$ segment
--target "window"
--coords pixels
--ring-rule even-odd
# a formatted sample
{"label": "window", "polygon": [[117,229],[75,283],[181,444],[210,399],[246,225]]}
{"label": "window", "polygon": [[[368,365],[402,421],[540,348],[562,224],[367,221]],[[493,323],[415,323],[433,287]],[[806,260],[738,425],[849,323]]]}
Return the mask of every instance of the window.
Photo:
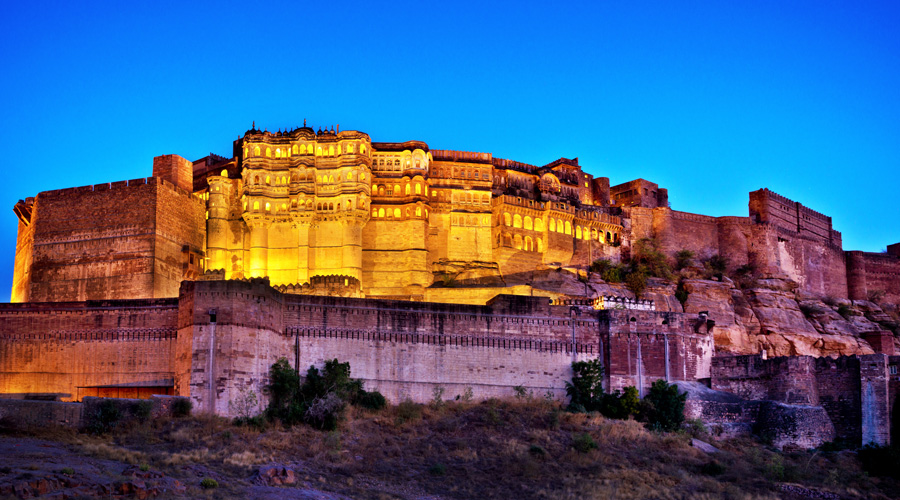
{"label": "window", "polygon": [[265,206],[265,210],[269,212],[271,207],[269,202],[266,202]]}
{"label": "window", "polygon": [[535,218],[534,221],[534,230],[537,231],[544,231],[544,227],[543,220],[540,218]]}
{"label": "window", "polygon": [[522,228],[522,219],[520,215],[519,214],[515,214],[513,220],[513,227],[518,228]]}
{"label": "window", "polygon": [[227,169],[223,169],[221,173],[221,176],[226,178],[228,177],[228,173]]}
{"label": "window", "polygon": [[253,210],[259,210],[260,205],[259,202],[260,201],[254,201],[253,204]]}
{"label": "window", "polygon": [[385,210],[382,208],[381,207],[378,211],[378,217],[380,218],[384,218],[385,216]]}
{"label": "window", "polygon": [[401,216],[401,212],[399,208],[395,208],[394,211],[394,217],[396,218],[400,218]]}
{"label": "window", "polygon": [[529,230],[533,230],[533,226],[532,219],[530,216],[525,216],[524,219],[524,229]]}
{"label": "window", "polygon": [[267,147],[266,150],[266,155],[267,157],[271,157],[271,149]]}

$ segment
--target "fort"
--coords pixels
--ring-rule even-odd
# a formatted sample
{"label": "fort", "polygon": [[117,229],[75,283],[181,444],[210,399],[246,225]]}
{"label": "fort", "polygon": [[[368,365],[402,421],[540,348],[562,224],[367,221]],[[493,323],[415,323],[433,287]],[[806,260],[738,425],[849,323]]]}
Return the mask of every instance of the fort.
{"label": "fort", "polygon": [[[642,178],[611,187],[609,178],[586,174],[575,157],[535,166],[482,153],[431,149],[424,141],[376,142],[360,131],[303,127],[274,133],[253,128],[234,142],[231,158],[211,155],[193,162],[173,154],[154,158],[151,177],[45,192],[18,202],[13,209],[19,221],[11,304],[0,304],[0,395],[78,401],[85,397],[148,397],[153,394],[190,396],[199,410],[231,415],[230,403],[246,391],[264,392],[271,364],[284,356],[298,371],[335,357],[351,363],[353,374],[394,401],[430,399],[435,390],[483,398],[510,395],[514,386],[563,399],[573,360],[601,358],[608,391],[635,385],[642,394],[656,378],[728,392],[740,398],[816,409],[820,425],[813,440],[800,429],[787,442],[812,444],[836,437],[857,443],[890,442],[890,415],[897,387],[897,306],[900,302],[900,244],[888,246],[887,254],[845,251],[830,218],[764,188],[749,194],[749,216],[712,217],[670,210],[667,190]],[[677,287],[689,295],[676,299],[675,283],[654,280],[642,296],[588,272],[593,261],[627,262],[640,241],[650,241],[670,259],[687,250],[699,263],[717,257],[730,272],[751,272],[755,281],[744,289],[729,279],[683,276]],[[765,421],[760,405],[698,400],[693,412],[726,426]]]}

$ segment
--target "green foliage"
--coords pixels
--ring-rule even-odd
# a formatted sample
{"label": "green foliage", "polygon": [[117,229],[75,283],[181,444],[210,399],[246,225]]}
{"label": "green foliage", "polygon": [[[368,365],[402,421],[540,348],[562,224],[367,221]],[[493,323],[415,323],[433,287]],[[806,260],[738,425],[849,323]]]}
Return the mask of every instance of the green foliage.
{"label": "green foliage", "polygon": [[675,267],[676,270],[680,270],[691,265],[693,260],[695,256],[695,252],[685,249],[683,249],[676,252],[675,257],[676,264]]}
{"label": "green foliage", "polygon": [[189,416],[192,410],[193,406],[192,401],[188,398],[178,398],[173,402],[172,407],[172,415],[177,418]]}
{"label": "green foliage", "polygon": [[704,474],[711,476],[718,476],[724,474],[727,470],[726,466],[715,460],[713,460],[702,465],[700,471]]}
{"label": "green foliage", "polygon": [[150,465],[146,463],[142,463],[141,465],[140,463],[139,469],[144,472],[146,472],[150,470]]}
{"label": "green foliage", "polygon": [[643,238],[636,241],[632,249],[631,264],[631,273],[640,272],[648,276],[666,279],[671,279],[672,273],[668,260],[664,253],[658,248],[658,244],[655,239],[647,238]]}
{"label": "green foliage", "polygon": [[531,400],[533,397],[533,391],[528,391],[525,387],[521,385],[513,386],[514,393],[514,397],[519,400]]}
{"label": "green foliage", "polygon": [[843,317],[845,319],[849,319],[849,318],[852,314],[852,308],[849,306],[845,304],[840,304],[837,309],[837,313]]}
{"label": "green foliage", "polygon": [[370,409],[380,409],[387,405],[384,396],[377,392],[364,391],[362,381],[350,377],[351,372],[349,363],[341,363],[336,359],[326,361],[323,372],[310,365],[302,384],[299,376],[285,358],[281,358],[270,368],[270,403],[266,411],[266,416],[271,419],[279,419],[286,425],[292,425],[303,422],[323,430],[332,430],[336,428],[347,404],[353,404]]}
{"label": "green foliage", "polygon": [[95,413],[88,426],[88,430],[94,434],[102,434],[108,432],[116,427],[120,421],[123,415],[115,401],[106,399],[100,402]]}
{"label": "green foliage", "polygon": [[603,395],[602,383],[603,369],[600,358],[586,361],[577,361],[572,363],[573,375],[571,383],[566,382],[566,392],[570,399],[569,410],[579,412],[594,411]]}
{"label": "green foliage", "polygon": [[726,275],[728,267],[728,259],[717,254],[707,259],[703,264],[707,277],[715,277],[720,278],[725,275]]}
{"label": "green foliage", "polygon": [[442,476],[446,474],[446,466],[441,463],[437,463],[431,466],[430,466],[428,470],[430,474],[437,476]]}
{"label": "green foliage", "polygon": [[149,400],[141,400],[132,407],[132,411],[136,418],[141,422],[145,422],[149,420],[152,414],[153,406],[153,402]]}
{"label": "green foliage", "polygon": [[546,451],[541,446],[532,444],[529,449],[529,453],[533,456],[540,458],[544,457],[546,455]]}
{"label": "green foliage", "polygon": [[678,283],[675,294],[676,299],[680,302],[683,308],[684,308],[690,294],[686,289],[683,280]]}
{"label": "green foliage", "polygon": [[643,411],[649,428],[656,430],[670,432],[678,429],[684,421],[684,409],[687,393],[679,393],[677,386],[665,382],[661,379],[654,382],[645,398]]}
{"label": "green foliage", "polygon": [[581,434],[577,435],[573,438],[573,447],[577,451],[582,453],[586,453],[599,447],[590,434],[586,433]]}
{"label": "green foliage", "polygon": [[631,272],[626,276],[625,281],[626,286],[635,296],[635,298],[640,298],[646,288],[647,284],[646,280],[648,276],[644,273],[643,268],[640,268]]}
{"label": "green foliage", "polygon": [[421,406],[409,399],[406,399],[397,406],[397,420],[399,424],[418,420],[421,418],[422,410]]}
{"label": "green foliage", "polygon": [[62,469],[61,469],[60,473],[67,476],[71,476],[74,475],[74,469],[70,467],[66,467]]}
{"label": "green foliage", "polygon": [[611,283],[618,283],[623,281],[627,271],[626,266],[622,264],[615,264],[606,259],[598,259],[593,262],[590,267],[590,272],[593,273],[599,274],[604,281]]}
{"label": "green foliage", "polygon": [[203,478],[205,479],[201,480],[200,485],[203,489],[214,489],[218,487],[218,483],[215,479],[209,478]]}
{"label": "green foliage", "polygon": [[622,408],[623,413],[639,418],[641,411],[641,402],[637,388],[633,386],[624,387],[624,391],[620,399],[620,403]]}

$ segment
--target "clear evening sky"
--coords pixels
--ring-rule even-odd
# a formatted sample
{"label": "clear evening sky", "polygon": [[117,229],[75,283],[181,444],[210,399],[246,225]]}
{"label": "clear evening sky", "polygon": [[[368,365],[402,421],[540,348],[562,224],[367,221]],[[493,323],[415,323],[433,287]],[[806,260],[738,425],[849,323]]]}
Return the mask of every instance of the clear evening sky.
{"label": "clear evening sky", "polygon": [[444,2],[378,6],[373,2],[253,2],[200,4],[196,2],[7,2],[0,18],[0,89],[3,101],[0,130],[5,142],[0,225],[0,300],[9,300],[17,220],[11,209],[17,200],[47,190],[150,176],[153,156],[174,153],[195,161],[211,152],[230,157],[232,141],[255,124],[271,131],[307,124],[365,131],[376,141],[424,140],[432,148],[487,152],[539,166],[561,157],[578,157],[586,171],[616,184],[641,177],[668,188],[673,209],[712,215],[747,215],[748,191],[766,187],[832,217],[846,249],[879,251],[900,240],[900,33],[900,2],[671,1],[562,3],[540,2]]}

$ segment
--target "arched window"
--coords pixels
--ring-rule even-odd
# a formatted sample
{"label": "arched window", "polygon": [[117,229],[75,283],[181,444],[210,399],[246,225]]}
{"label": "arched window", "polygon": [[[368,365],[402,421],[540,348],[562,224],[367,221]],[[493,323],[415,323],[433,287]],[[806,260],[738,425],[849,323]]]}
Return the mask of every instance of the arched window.
{"label": "arched window", "polygon": [[275,155],[276,158],[280,158],[281,156],[281,150],[280,148],[276,148]]}
{"label": "arched window", "polygon": [[266,185],[271,185],[270,178],[269,176],[266,176],[265,181]]}
{"label": "arched window", "polygon": [[407,183],[405,186],[405,195],[410,195],[411,193],[410,185]]}
{"label": "arched window", "polygon": [[271,148],[266,147],[266,155],[267,157],[271,157]]}
{"label": "arched window", "polygon": [[334,156],[335,152],[334,147],[334,145],[330,145],[329,147],[328,154],[330,156]]}
{"label": "arched window", "polygon": [[249,149],[248,147],[244,147],[244,155],[245,157],[249,156]]}
{"label": "arched window", "polygon": [[365,154],[366,150],[366,148],[365,144],[361,144],[360,147],[360,153]]}
{"label": "arched window", "polygon": [[534,246],[532,238],[530,236],[526,236],[524,242],[524,249],[527,251],[534,251]]}
{"label": "arched window", "polygon": [[335,181],[335,179],[333,175],[330,175],[328,181],[330,183],[334,183]]}
{"label": "arched window", "polygon": [[354,151],[354,144],[351,143],[347,145],[347,152],[349,153],[353,153]]}
{"label": "arched window", "polygon": [[265,206],[265,210],[269,212],[271,207],[269,202],[266,202]]}
{"label": "arched window", "polygon": [[576,226],[576,239],[582,239],[582,230],[580,226]]}
{"label": "arched window", "polygon": [[523,225],[524,229],[529,230],[533,230],[533,226],[532,219],[529,215],[524,217]]}
{"label": "arched window", "polygon": [[589,240],[590,238],[590,232],[589,228],[585,227],[582,231],[583,239],[585,240]]}
{"label": "arched window", "polygon": [[549,231],[551,232],[555,232],[556,230],[556,226],[555,219],[551,218],[549,220]]}
{"label": "arched window", "polygon": [[565,234],[570,235],[572,234],[572,226],[570,222],[571,221],[565,221]]}
{"label": "arched window", "polygon": [[261,147],[257,146],[254,149],[254,156],[259,156],[260,154],[260,148]]}
{"label": "arched window", "polygon": [[373,208],[372,211],[372,216],[373,218],[377,218],[378,216],[378,212],[377,210]]}
{"label": "arched window", "polygon": [[421,184],[417,183],[416,182],[415,189],[415,194],[420,195],[418,194],[422,194],[422,188]]}
{"label": "arched window", "polygon": [[394,217],[396,218],[400,218],[401,216],[401,212],[399,208],[395,208],[394,211]]}
{"label": "arched window", "polygon": [[564,233],[564,225],[562,220],[558,219],[557,220],[557,232],[560,233]]}
{"label": "arched window", "polygon": [[543,252],[543,243],[541,238],[537,238],[536,242],[537,246],[537,252]]}
{"label": "arched window", "polygon": [[366,179],[366,174],[365,172],[361,172],[360,176],[360,180],[363,181],[367,180]]}
{"label": "arched window", "polygon": [[322,147],[320,146],[318,146],[316,150],[316,156],[322,156]]}
{"label": "arched window", "polygon": [[259,201],[254,201],[253,204],[253,210],[259,210],[260,204],[259,206]]}
{"label": "arched window", "polygon": [[405,210],[405,214],[407,218],[410,217],[411,213],[410,209],[408,206]]}
{"label": "arched window", "polygon": [[307,147],[306,152],[307,150],[307,154],[313,154],[313,146],[312,144],[308,144]]}
{"label": "arched window", "polygon": [[511,220],[512,222],[511,216],[507,211],[505,214],[504,212],[504,222],[506,226],[511,226],[512,224]]}
{"label": "arched window", "polygon": [[523,240],[521,236],[522,235],[517,234],[515,236],[514,234],[513,244],[515,249],[522,250],[523,248]]}
{"label": "arched window", "polygon": [[544,224],[542,219],[540,218],[535,218],[534,221],[534,230],[536,231],[540,231],[540,232],[544,231]]}
{"label": "arched window", "polygon": [[228,173],[227,169],[223,169],[221,173],[221,176],[226,178],[228,177]]}
{"label": "arched window", "polygon": [[385,210],[382,208],[381,207],[378,211],[378,217],[380,218],[384,218],[385,216]]}
{"label": "arched window", "polygon": [[384,196],[385,194],[385,189],[383,185],[382,185],[378,187],[378,195],[380,196]]}
{"label": "arched window", "polygon": [[352,208],[352,204],[350,200],[346,200],[345,207],[346,210],[350,210]]}
{"label": "arched window", "polygon": [[513,227],[518,228],[522,228],[522,219],[520,215],[518,214],[514,214],[513,223]]}
{"label": "arched window", "polygon": [[287,205],[284,203],[282,203],[282,210],[286,210],[287,209]]}
{"label": "arched window", "polygon": [[298,146],[299,145],[295,144],[292,147],[292,151],[294,155],[298,154]]}
{"label": "arched window", "polygon": [[334,205],[333,203],[329,203],[328,206],[328,210],[330,211],[334,211]]}
{"label": "arched window", "polygon": [[611,236],[610,232],[606,232],[606,237],[605,242],[610,243],[612,242],[611,237]]}
{"label": "arched window", "polygon": [[595,228],[591,230],[591,239],[593,240],[597,240],[598,238],[598,233],[596,229],[597,228]]}
{"label": "arched window", "polygon": [[348,181],[352,180],[352,172],[348,172],[347,175],[347,179]]}

